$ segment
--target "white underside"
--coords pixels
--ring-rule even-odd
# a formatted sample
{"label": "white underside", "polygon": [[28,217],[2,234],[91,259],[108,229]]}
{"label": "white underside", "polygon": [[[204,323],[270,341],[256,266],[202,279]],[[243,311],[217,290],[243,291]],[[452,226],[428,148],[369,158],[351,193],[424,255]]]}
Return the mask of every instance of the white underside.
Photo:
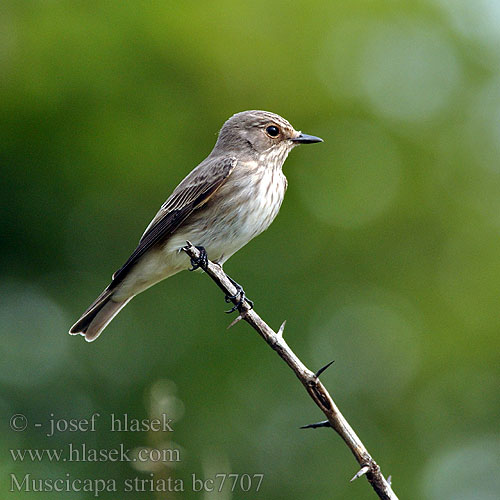
{"label": "white underside", "polygon": [[[188,240],[197,246],[203,246],[206,250],[209,259],[221,265],[248,242],[267,228],[277,215],[286,190],[286,180],[280,169],[267,169],[258,173],[250,173],[225,184],[218,193],[218,201],[211,210],[196,222],[183,225],[171,236],[163,247],[149,250],[134,267],[116,290],[112,298],[115,301],[125,300],[143,291],[158,282],[190,267],[190,261],[186,254],[181,250]],[[256,179],[248,179],[253,175]]]}

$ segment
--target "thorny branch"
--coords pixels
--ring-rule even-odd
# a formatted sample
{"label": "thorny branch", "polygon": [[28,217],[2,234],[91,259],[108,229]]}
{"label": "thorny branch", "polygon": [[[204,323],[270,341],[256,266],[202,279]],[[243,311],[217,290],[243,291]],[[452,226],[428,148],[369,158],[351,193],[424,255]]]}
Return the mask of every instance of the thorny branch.
{"label": "thorny branch", "polygon": [[[268,344],[288,365],[294,372],[316,404],[325,415],[328,420],[307,426],[303,428],[331,427],[339,434],[352,452],[361,468],[351,480],[351,482],[364,474],[374,490],[381,499],[388,500],[398,500],[389,483],[383,476],[379,467],[337,407],[329,393],[320,381],[319,376],[331,363],[314,373],[307,368],[289,347],[283,337],[285,321],[281,326],[277,333],[268,326],[245,299],[239,308],[240,314],[229,326],[233,325],[242,319],[251,325]],[[236,305],[239,301],[236,287],[219,265],[208,261],[201,266],[212,279],[227,296],[234,296],[232,302]],[[199,249],[188,242],[183,249],[192,260],[198,260],[202,255]]]}

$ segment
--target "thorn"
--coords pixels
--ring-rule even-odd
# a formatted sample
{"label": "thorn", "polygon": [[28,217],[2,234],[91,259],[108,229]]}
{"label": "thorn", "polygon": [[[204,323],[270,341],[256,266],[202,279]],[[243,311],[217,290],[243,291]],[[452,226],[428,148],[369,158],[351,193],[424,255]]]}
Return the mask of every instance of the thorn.
{"label": "thorn", "polygon": [[317,378],[329,367],[334,363],[334,360],[333,360],[321,368],[315,373],[315,377]]}
{"label": "thorn", "polygon": [[243,319],[243,316],[241,314],[238,316],[228,325],[227,330],[234,326],[236,324]]}
{"label": "thorn", "polygon": [[306,425],[299,427],[302,429],[303,429],[314,428],[312,429],[323,427],[331,427],[330,421],[326,420],[324,421],[323,421]]}
{"label": "thorn", "polygon": [[389,475],[387,479],[387,484],[388,482],[389,486],[391,486],[392,480],[392,475]]}
{"label": "thorn", "polygon": [[282,338],[283,336],[284,331],[286,323],[286,319],[281,325],[277,333],[277,336]]}
{"label": "thorn", "polygon": [[350,481],[351,482],[352,482],[368,472],[369,472],[371,466],[365,465],[358,471]]}

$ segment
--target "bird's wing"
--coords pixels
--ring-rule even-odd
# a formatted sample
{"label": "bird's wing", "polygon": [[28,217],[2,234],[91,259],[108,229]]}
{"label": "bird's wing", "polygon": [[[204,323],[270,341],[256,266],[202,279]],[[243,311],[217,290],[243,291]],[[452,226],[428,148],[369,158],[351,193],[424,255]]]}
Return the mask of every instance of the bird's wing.
{"label": "bird's wing", "polygon": [[193,211],[203,206],[224,183],[235,167],[237,160],[233,157],[207,159],[197,167],[181,182],[162,206],[147,228],[140,240],[139,244],[127,261],[119,270],[114,273],[111,288],[123,279],[130,269],[146,251],[158,243],[166,240]]}

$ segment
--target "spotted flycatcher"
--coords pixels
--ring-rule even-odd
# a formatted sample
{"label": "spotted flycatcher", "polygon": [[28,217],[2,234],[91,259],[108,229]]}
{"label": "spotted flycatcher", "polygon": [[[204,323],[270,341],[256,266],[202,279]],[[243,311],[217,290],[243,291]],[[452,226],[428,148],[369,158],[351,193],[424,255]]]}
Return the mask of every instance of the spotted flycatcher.
{"label": "spotted flycatcher", "polygon": [[190,260],[182,250],[188,240],[203,250],[203,255],[221,266],[224,262],[253,238],[269,227],[279,211],[287,186],[287,181],[282,171],[282,166],[289,153],[296,145],[322,142],[322,139],[296,131],[288,121],[273,113],[255,110],[237,113],[227,120],[220,131],[216,144],[210,155],[185,177],[162,206],[145,231],[137,247],[127,261],[112,277],[112,281],[72,327],[69,334],[83,334],[88,342],[94,340],[126,304],[135,296],[156,283],[181,271],[189,268]]}

